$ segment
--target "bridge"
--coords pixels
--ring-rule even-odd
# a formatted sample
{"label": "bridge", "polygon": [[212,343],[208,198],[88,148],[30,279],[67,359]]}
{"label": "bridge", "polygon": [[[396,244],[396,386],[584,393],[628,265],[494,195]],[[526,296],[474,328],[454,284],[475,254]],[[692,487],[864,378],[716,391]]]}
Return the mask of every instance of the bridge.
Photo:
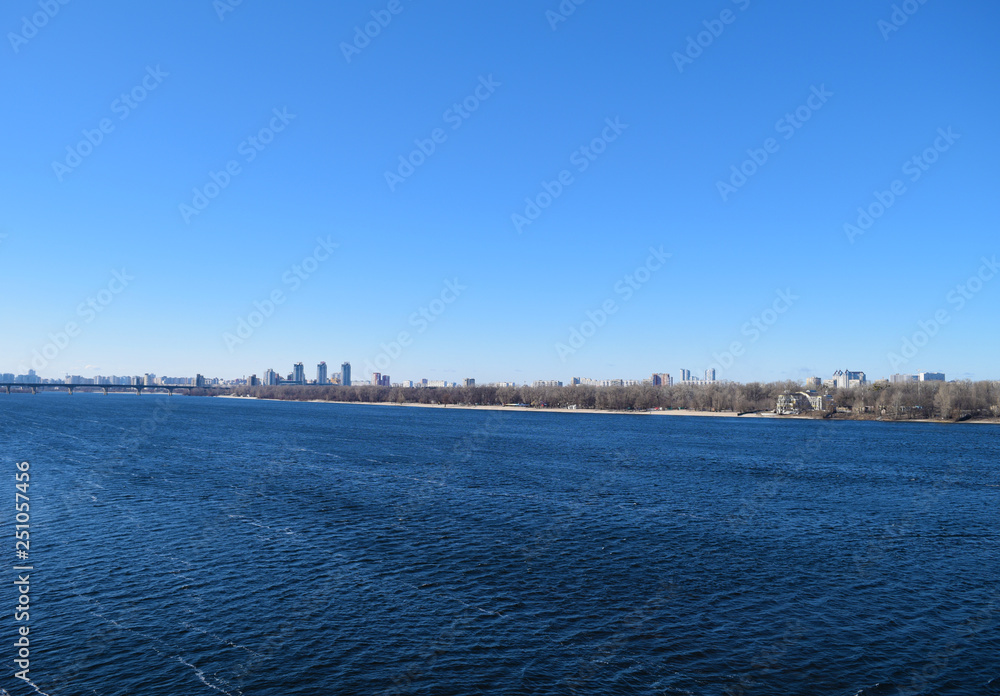
{"label": "bridge", "polygon": [[36,394],[40,391],[58,391],[67,390],[70,395],[78,390],[83,391],[92,391],[101,390],[106,396],[110,391],[121,392],[135,391],[140,396],[143,391],[158,392],[166,391],[171,395],[177,390],[188,390],[201,389],[209,391],[227,391],[228,387],[186,385],[111,385],[89,384],[48,383],[0,382],[0,387],[6,394],[10,394],[13,388],[23,391],[30,390],[32,394]]}

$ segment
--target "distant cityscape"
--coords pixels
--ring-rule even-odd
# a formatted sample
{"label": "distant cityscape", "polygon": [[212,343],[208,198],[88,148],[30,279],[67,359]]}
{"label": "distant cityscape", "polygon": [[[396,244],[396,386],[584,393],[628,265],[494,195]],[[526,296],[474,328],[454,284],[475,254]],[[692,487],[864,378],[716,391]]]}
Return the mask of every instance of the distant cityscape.
{"label": "distant cityscape", "polygon": [[[807,378],[805,391],[783,394],[778,396],[776,410],[779,415],[790,415],[812,410],[821,411],[828,409],[833,403],[833,397],[830,393],[820,394],[817,389],[850,389],[869,385],[865,372],[838,369],[829,380],[818,377]],[[942,383],[946,381],[944,373],[923,372],[916,374],[895,374],[887,379],[876,381],[874,385],[904,384],[926,382],[937,382]]]}
{"label": "distant cityscape", "polygon": [[[326,361],[316,364],[314,379],[307,378],[304,362],[295,363],[289,373],[282,375],[273,369],[266,369],[260,378],[255,374],[235,379],[207,378],[200,374],[190,377],[167,377],[149,373],[133,376],[105,376],[85,377],[78,375],[67,375],[62,379],[43,378],[32,369],[26,374],[0,373],[0,383],[15,384],[57,384],[111,386],[183,386],[204,387],[325,385],[394,387],[405,388],[439,388],[476,386],[476,378],[466,378],[458,382],[454,381],[421,379],[392,382],[390,375],[376,372],[364,379],[353,379],[350,361],[342,363],[339,372],[330,373]],[[598,387],[661,386],[707,386],[727,381],[717,379],[716,369],[710,368],[704,372],[704,378],[694,377],[689,369],[681,369],[677,380],[669,373],[654,373],[646,379],[595,379],[573,376],[567,383],[560,380],[536,380],[532,382],[491,382],[486,386],[507,387],[529,386],[536,387],[592,386]],[[864,371],[836,370],[829,379],[809,376],[804,383],[807,390],[834,389],[849,389],[870,384]],[[901,384],[923,382],[946,382],[945,374],[937,372],[922,372],[914,374],[896,374],[873,383]],[[802,392],[814,396],[813,391]]]}

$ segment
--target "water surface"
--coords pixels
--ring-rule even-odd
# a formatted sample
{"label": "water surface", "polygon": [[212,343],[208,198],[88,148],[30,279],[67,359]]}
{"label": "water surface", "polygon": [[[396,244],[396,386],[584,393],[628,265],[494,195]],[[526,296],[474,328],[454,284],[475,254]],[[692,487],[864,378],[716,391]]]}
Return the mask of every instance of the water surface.
{"label": "water surface", "polygon": [[[80,695],[551,694],[1000,694],[999,435],[993,426],[754,420],[626,415],[514,413],[128,395],[0,395],[0,458],[12,503],[15,460],[31,460],[32,548],[32,686],[13,678],[13,647],[2,649],[0,683],[12,694]],[[3,583],[6,607],[17,601],[11,583]]]}

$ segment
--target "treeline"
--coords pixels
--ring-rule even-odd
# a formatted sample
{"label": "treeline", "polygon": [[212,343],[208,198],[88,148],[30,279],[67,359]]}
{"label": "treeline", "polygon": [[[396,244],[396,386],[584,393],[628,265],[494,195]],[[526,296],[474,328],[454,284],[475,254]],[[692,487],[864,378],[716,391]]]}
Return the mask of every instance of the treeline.
{"label": "treeline", "polygon": [[899,420],[927,418],[949,420],[992,418],[1000,417],[1000,382],[980,381],[962,381],[958,382],[924,382],[886,385],[878,384],[833,392],[836,406],[856,414],[874,414],[882,418]]}
{"label": "treeline", "polygon": [[[645,385],[622,387],[507,387],[483,386],[440,388],[377,387],[367,385],[347,387],[334,385],[321,387],[291,386],[234,387],[233,395],[285,400],[488,406],[521,405],[537,408],[567,408],[630,411],[657,409],[676,409],[744,413],[774,411],[779,394],[802,391],[802,385],[787,381],[768,383],[720,383],[709,385],[675,385],[667,388]],[[846,414],[842,416],[901,420],[931,418],[951,420],[1000,416],[1000,382],[965,382],[943,383],[925,382],[894,385],[878,384],[832,391],[832,403],[825,415]]]}
{"label": "treeline", "polygon": [[767,384],[755,383],[746,384],[724,383],[704,386],[678,385],[671,387],[656,387],[649,385],[618,387],[577,386],[573,387],[498,387],[485,385],[468,387],[436,388],[377,387],[367,385],[347,387],[339,386],[310,387],[298,386],[272,386],[238,387],[233,390],[233,395],[290,400],[325,400],[342,402],[401,403],[492,406],[521,405],[538,408],[564,408],[620,410],[681,409],[708,411],[737,411],[742,412],[774,410],[778,395],[791,389],[798,390],[802,387],[792,382]]}

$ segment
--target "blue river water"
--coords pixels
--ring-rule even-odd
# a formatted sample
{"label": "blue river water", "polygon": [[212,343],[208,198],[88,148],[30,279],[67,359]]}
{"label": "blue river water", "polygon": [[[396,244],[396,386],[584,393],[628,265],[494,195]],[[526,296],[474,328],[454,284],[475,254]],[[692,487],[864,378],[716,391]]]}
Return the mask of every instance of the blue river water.
{"label": "blue river water", "polygon": [[30,462],[30,683],[16,677],[14,538],[8,531],[0,685],[12,696],[432,694],[856,694],[1000,694],[1000,429],[995,426],[796,421],[624,415],[517,413],[202,398],[47,394],[0,396],[0,460],[8,503],[0,506],[5,530],[14,527],[15,462]]}

